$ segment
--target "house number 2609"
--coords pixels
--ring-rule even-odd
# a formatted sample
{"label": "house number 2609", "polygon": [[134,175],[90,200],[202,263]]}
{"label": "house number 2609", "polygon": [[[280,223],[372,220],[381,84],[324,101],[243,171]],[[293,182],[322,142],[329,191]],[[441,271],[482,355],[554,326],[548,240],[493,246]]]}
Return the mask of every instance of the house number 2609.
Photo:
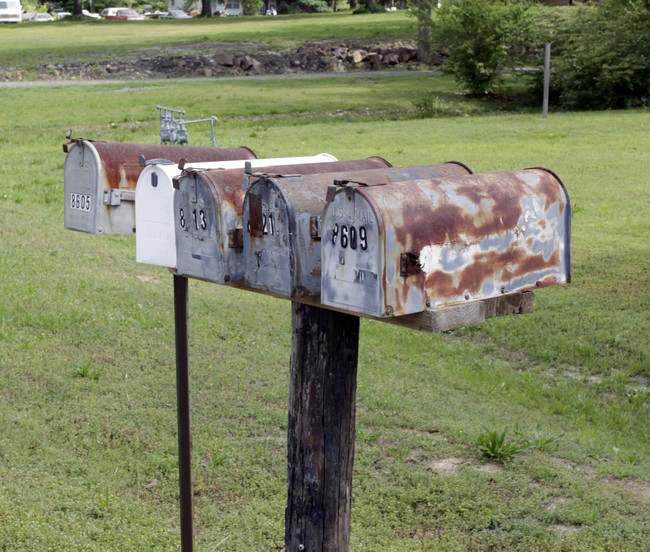
{"label": "house number 2609", "polygon": [[348,226],[344,224],[340,226],[337,222],[332,230],[332,244],[336,246],[337,238],[340,242],[341,247],[345,249],[349,247],[350,249],[355,250],[359,247],[365,251],[367,248],[367,231],[365,226],[361,226],[357,227],[353,225]]}
{"label": "house number 2609", "polygon": [[[191,212],[193,226],[195,230],[207,230],[207,222],[204,210],[193,209]],[[184,208],[179,208],[179,222],[182,229],[187,229],[188,223],[185,212]]]}

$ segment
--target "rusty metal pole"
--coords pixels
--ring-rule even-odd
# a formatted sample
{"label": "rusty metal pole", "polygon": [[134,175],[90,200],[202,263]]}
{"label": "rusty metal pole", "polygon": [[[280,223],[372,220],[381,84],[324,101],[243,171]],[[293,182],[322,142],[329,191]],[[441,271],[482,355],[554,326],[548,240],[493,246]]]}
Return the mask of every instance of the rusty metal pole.
{"label": "rusty metal pole", "polygon": [[173,278],[174,286],[176,353],[177,404],[179,459],[181,545],[182,552],[193,552],[193,514],[192,471],[192,455],[190,403],[189,358],[188,335],[188,278],[174,274]]}
{"label": "rusty metal pole", "polygon": [[359,317],[292,302],[292,345],[290,383],[288,437],[288,499],[285,520],[285,552],[348,552],[351,518],[351,491],[354,453]]}

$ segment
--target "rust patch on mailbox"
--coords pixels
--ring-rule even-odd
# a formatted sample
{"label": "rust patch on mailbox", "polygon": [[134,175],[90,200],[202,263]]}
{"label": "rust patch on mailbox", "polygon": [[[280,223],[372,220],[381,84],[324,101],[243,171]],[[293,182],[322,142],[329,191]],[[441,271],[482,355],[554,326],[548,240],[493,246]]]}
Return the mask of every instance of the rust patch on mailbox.
{"label": "rust patch on mailbox", "polygon": [[374,312],[391,312],[397,315],[411,313],[427,307],[433,308],[494,297],[508,293],[524,291],[570,281],[570,240],[569,201],[563,184],[552,172],[541,169],[529,169],[523,171],[459,176],[397,182],[375,187],[358,187],[354,190],[371,205],[381,229],[378,236],[384,254],[383,267],[385,274],[380,283],[382,302]]}
{"label": "rust patch on mailbox", "polygon": [[222,161],[244,159],[253,159],[257,157],[253,151],[246,147],[238,148],[220,148],[189,146],[136,144],[88,141],[98,152],[106,180],[107,188],[123,188],[135,190],[138,178],[143,169],[140,165],[139,156],[143,155],[146,159],[165,159],[177,163],[182,159],[186,159],[192,162],[199,162]]}
{"label": "rust patch on mailbox", "polygon": [[263,211],[262,196],[255,194],[249,194],[250,218],[250,234],[252,238],[262,238],[263,234]]}

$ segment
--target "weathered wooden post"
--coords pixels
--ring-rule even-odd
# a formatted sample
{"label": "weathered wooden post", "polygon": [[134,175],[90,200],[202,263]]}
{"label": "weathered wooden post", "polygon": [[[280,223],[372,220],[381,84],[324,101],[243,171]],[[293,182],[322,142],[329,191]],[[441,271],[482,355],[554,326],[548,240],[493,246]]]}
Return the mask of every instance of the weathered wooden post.
{"label": "weathered wooden post", "polygon": [[359,320],[357,316],[292,302],[292,346],[289,403],[288,448],[288,499],[286,512],[285,541],[287,552],[347,552],[349,544],[351,517],[351,495],[355,432],[355,411],[359,326]]}

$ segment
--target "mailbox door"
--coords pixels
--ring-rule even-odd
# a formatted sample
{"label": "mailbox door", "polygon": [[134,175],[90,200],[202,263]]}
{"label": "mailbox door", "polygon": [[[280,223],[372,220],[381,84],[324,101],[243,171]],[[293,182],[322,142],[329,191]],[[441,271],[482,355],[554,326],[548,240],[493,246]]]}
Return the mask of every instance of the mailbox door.
{"label": "mailbox door", "polygon": [[285,297],[291,297],[296,279],[295,237],[296,227],[295,220],[289,212],[289,204],[281,189],[272,180],[260,179],[251,185],[245,199],[243,209],[245,281],[247,286],[272,292]]}
{"label": "mailbox door", "polygon": [[339,193],[325,209],[322,226],[322,287],[321,302],[325,305],[331,306],[379,317],[383,315],[385,309],[382,298],[382,283],[385,276],[382,231],[383,226],[368,202],[351,188],[346,188],[344,192]]}
{"label": "mailbox door", "polygon": [[174,217],[176,238],[177,270],[179,274],[220,283],[228,283],[232,278],[224,266],[221,244],[220,220],[221,208],[220,197],[216,191],[199,178],[200,173],[191,173],[179,181],[174,200]]}
{"label": "mailbox door", "polygon": [[64,195],[65,199],[64,218],[65,228],[94,234],[103,233],[104,229],[97,221],[98,211],[102,208],[99,204],[102,200],[103,189],[100,190],[99,183],[102,179],[100,175],[101,163],[96,150],[85,142],[76,142],[71,146],[66,157],[64,165]]}
{"label": "mailbox door", "polygon": [[145,167],[138,180],[135,205],[136,211],[136,262],[159,265],[172,268],[176,268],[176,245],[175,241],[173,199],[175,195],[171,180],[180,173],[176,165],[166,165],[156,164]]}

